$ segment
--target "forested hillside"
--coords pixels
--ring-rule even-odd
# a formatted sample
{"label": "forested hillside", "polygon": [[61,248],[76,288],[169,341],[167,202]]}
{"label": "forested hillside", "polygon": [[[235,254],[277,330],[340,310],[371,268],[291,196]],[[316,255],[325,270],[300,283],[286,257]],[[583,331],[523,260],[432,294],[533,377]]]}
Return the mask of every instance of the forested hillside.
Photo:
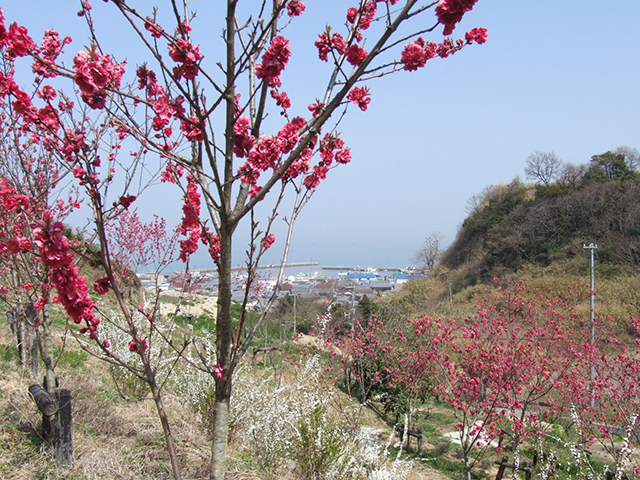
{"label": "forested hillside", "polygon": [[588,165],[562,165],[554,155],[538,153],[531,156],[527,166],[527,177],[536,180],[536,184],[526,184],[516,179],[509,184],[489,187],[476,199],[470,214],[461,227],[454,242],[442,255],[439,268],[458,271],[455,285],[458,289],[488,280],[494,276],[516,273],[525,263],[545,267],[554,262],[570,260],[578,256],[586,257],[583,244],[597,243],[597,262],[607,265],[606,271],[610,274],[633,272],[640,264],[640,175],[637,170],[637,151],[621,148],[616,151],[593,156]]}

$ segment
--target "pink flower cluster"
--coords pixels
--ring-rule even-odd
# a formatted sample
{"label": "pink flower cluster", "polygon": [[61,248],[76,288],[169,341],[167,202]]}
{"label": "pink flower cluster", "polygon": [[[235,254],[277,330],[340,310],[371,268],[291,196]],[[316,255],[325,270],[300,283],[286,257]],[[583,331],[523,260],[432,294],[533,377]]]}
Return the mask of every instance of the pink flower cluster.
{"label": "pink flower cluster", "polygon": [[319,151],[321,160],[313,169],[313,171],[305,178],[304,183],[305,187],[310,190],[317,187],[321,180],[325,179],[330,167],[332,166],[334,159],[337,163],[344,164],[351,162],[351,154],[350,149],[345,147],[343,140],[338,137],[328,133],[324,137],[320,143]]}
{"label": "pink flower cluster", "polygon": [[180,39],[175,43],[169,43],[169,56],[177,63],[182,64],[174,68],[173,73],[178,78],[184,78],[188,80],[192,80],[198,75],[199,71],[198,63],[202,57],[201,55],[199,46],[193,46],[190,41],[184,39]]}
{"label": "pink flower cluster", "polygon": [[28,32],[26,28],[14,22],[7,29],[4,24],[4,18],[1,8],[0,10],[0,47],[4,48],[7,54],[10,58],[23,57],[29,54],[31,50],[35,49],[36,45],[28,34]]}
{"label": "pink flower cluster", "polygon": [[182,119],[180,126],[180,130],[188,140],[194,140],[199,142],[203,142],[203,132],[199,120],[196,116],[192,116],[187,119]]}
{"label": "pink flower cluster", "polygon": [[369,96],[368,89],[367,87],[354,87],[347,95],[347,99],[353,103],[359,106],[362,111],[366,111],[371,100]]}
{"label": "pink flower cluster", "polygon": [[201,200],[196,180],[189,175],[188,180],[187,191],[185,195],[183,209],[183,216],[180,228],[180,233],[188,238],[179,242],[180,246],[180,253],[179,258],[184,262],[188,261],[189,256],[197,251],[198,247],[199,240],[207,247],[212,260],[217,263],[219,259],[221,251],[219,236],[214,234],[207,228],[203,228],[200,224],[200,210]]}
{"label": "pink flower cluster", "polygon": [[61,53],[64,45],[71,43],[71,37],[66,37],[61,40],[58,33],[53,30],[46,30],[44,36],[42,43],[35,51],[36,57],[32,65],[32,69],[35,74],[45,78],[52,78],[57,76],[56,63],[57,58]]}
{"label": "pink flower cluster", "polygon": [[440,0],[435,10],[438,22],[444,25],[443,35],[450,35],[453,31],[456,24],[460,22],[465,14],[473,8],[477,0]]}
{"label": "pink flower cluster", "polygon": [[[280,162],[283,154],[288,154],[293,150],[299,141],[299,130],[307,123],[302,117],[296,117],[282,127],[275,137],[263,135],[255,142],[248,132],[249,125],[247,117],[241,117],[236,123],[235,152],[239,157],[247,155],[247,161],[238,171],[243,182],[255,185],[263,171],[270,169],[276,169]],[[298,170],[301,165],[294,163],[296,167],[286,172],[292,178],[299,174]],[[250,151],[246,151],[251,144]]]}
{"label": "pink flower cluster", "polygon": [[409,71],[414,71],[425,66],[426,61],[436,56],[437,46],[434,42],[425,42],[423,38],[421,37],[414,41],[413,41],[406,45],[401,55],[401,61],[404,65],[404,70]]}
{"label": "pink flower cluster", "polygon": [[439,45],[433,42],[426,43],[421,37],[411,42],[403,49],[400,62],[404,65],[403,69],[407,71],[414,71],[425,66],[426,61],[437,56],[445,58],[453,54],[465,46],[474,43],[482,44],[486,42],[488,38],[487,30],[484,28],[475,28],[465,34],[465,39],[459,39],[454,42],[450,37],[445,37]]}
{"label": "pink flower cluster", "polygon": [[148,344],[146,339],[142,338],[143,339],[135,340],[135,339],[130,341],[128,345],[129,351],[134,352],[142,353],[146,351],[148,348]]}
{"label": "pink flower cluster", "polygon": [[80,330],[82,334],[88,332],[91,339],[97,339],[97,328],[100,322],[93,312],[95,305],[88,293],[88,288],[85,277],[79,275],[78,269],[74,263],[68,240],[64,235],[64,224],[60,222],[53,222],[49,217],[37,224],[33,231],[35,244],[39,247],[42,264],[50,269],[50,281],[56,288],[58,295],[54,300],[62,304],[68,314],[77,325],[84,320],[88,327]]}
{"label": "pink flower cluster", "polygon": [[274,243],[276,238],[274,234],[270,234],[266,236],[265,236],[262,241],[262,246],[264,250],[266,250],[270,248],[273,244]]}
{"label": "pink flower cluster", "polygon": [[[361,11],[355,7],[349,8],[347,14],[347,21],[353,24],[358,20],[358,25],[359,29],[364,30],[369,28],[377,12],[377,4],[376,0],[371,0],[366,3]],[[398,2],[396,0],[391,2],[392,5]]]}
{"label": "pink flower cluster", "polygon": [[335,33],[329,37],[329,32],[324,32],[319,35],[319,39],[315,43],[319,53],[320,60],[324,61],[328,61],[328,54],[334,49],[338,55],[342,55],[346,53],[347,49],[347,44],[343,36],[339,33]]}
{"label": "pink flower cluster", "polygon": [[475,28],[465,34],[465,38],[467,43],[471,44],[475,42],[479,44],[483,44],[487,42],[488,36],[487,30],[484,28]]}
{"label": "pink flower cluster", "polygon": [[272,39],[270,44],[262,58],[262,62],[256,66],[256,75],[259,79],[263,79],[268,82],[269,86],[274,87],[280,86],[279,76],[286,66],[291,55],[289,47],[289,40],[281,36],[277,36]]}
{"label": "pink flower cluster", "polygon": [[358,45],[353,44],[349,47],[346,52],[347,56],[347,61],[354,66],[360,66],[364,60],[368,56],[368,52],[365,49]]}
{"label": "pink flower cluster", "polygon": [[73,68],[76,82],[80,89],[82,98],[92,109],[101,109],[105,107],[108,89],[115,89],[119,88],[121,79],[124,73],[124,68],[123,64],[114,64],[112,60],[108,54],[100,55],[94,47],[88,51],[80,51],[74,58],[74,64]]}
{"label": "pink flower cluster", "polygon": [[289,0],[287,3],[287,12],[290,17],[299,16],[304,13],[306,7],[304,2],[300,0]]}

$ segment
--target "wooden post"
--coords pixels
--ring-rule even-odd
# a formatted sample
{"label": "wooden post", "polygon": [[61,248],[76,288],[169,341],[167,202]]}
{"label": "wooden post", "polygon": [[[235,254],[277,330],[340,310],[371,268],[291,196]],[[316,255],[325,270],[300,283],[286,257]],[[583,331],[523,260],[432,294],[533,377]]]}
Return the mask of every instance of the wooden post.
{"label": "wooden post", "polygon": [[43,414],[50,417],[56,413],[58,409],[58,406],[55,399],[44,390],[40,385],[36,384],[32,384],[29,388],[29,393],[30,393],[38,408]]}
{"label": "wooden post", "polygon": [[55,439],[54,444],[56,457],[60,464],[64,466],[70,466],[73,462],[72,422],[72,417],[71,390],[63,388],[57,388],[55,392],[58,408],[56,418]]}
{"label": "wooden post", "polygon": [[499,465],[499,468],[495,478],[495,480],[502,480],[504,473],[506,467],[508,463],[508,456],[503,456],[501,461],[500,462],[496,461],[495,463]]}
{"label": "wooden post", "polygon": [[58,409],[58,405],[55,398],[50,395],[44,388],[37,384],[34,384],[29,387],[29,392],[36,404],[39,410],[42,414],[42,425],[43,437],[46,441],[52,439],[53,426],[52,425],[54,416]]}
{"label": "wooden post", "polygon": [[524,463],[523,467],[519,468],[525,472],[525,480],[531,480],[532,476],[532,472],[531,463],[532,462],[528,461]]}

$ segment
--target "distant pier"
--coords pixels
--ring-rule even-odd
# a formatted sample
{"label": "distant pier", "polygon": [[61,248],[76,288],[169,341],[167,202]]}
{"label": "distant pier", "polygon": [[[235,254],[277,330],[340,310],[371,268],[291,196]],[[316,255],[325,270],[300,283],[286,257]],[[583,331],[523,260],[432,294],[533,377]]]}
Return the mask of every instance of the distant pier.
{"label": "distant pier", "polygon": [[370,267],[348,266],[323,266],[322,269],[325,270],[359,271],[360,270],[365,271],[368,269],[372,269],[380,271],[400,272],[406,270],[406,268],[396,267]]}

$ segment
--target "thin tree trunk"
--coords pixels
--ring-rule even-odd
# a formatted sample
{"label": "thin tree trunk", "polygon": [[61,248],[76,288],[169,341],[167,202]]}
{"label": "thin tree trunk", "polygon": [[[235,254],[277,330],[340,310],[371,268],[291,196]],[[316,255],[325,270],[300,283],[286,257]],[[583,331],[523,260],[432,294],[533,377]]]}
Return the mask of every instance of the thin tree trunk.
{"label": "thin tree trunk", "polygon": [[53,361],[54,350],[53,343],[52,324],[52,320],[48,313],[47,307],[43,312],[42,331],[43,335],[42,342],[42,360],[45,365],[45,383],[48,393],[53,394],[57,386],[55,376]]}
{"label": "thin tree trunk", "polygon": [[224,223],[220,231],[220,238],[221,252],[218,267],[219,277],[218,308],[216,324],[216,358],[218,366],[222,369],[222,379],[216,379],[216,390],[213,417],[213,436],[211,454],[211,463],[210,480],[224,480],[226,465],[226,451],[228,442],[230,410],[231,384],[231,376],[233,372],[231,361],[232,327],[231,302],[231,251],[232,229],[226,229]]}
{"label": "thin tree trunk", "polygon": [[230,411],[230,395],[225,398],[219,398],[216,395],[216,400],[214,405],[213,422],[212,458],[210,476],[210,480],[224,480],[226,465],[226,451],[228,442]]}
{"label": "thin tree trunk", "polygon": [[167,449],[171,464],[174,478],[176,480],[181,480],[181,475],[176,452],[171,432],[170,425],[162,399],[160,390],[155,380],[155,376],[148,371],[148,381],[161,423],[165,437]]}

